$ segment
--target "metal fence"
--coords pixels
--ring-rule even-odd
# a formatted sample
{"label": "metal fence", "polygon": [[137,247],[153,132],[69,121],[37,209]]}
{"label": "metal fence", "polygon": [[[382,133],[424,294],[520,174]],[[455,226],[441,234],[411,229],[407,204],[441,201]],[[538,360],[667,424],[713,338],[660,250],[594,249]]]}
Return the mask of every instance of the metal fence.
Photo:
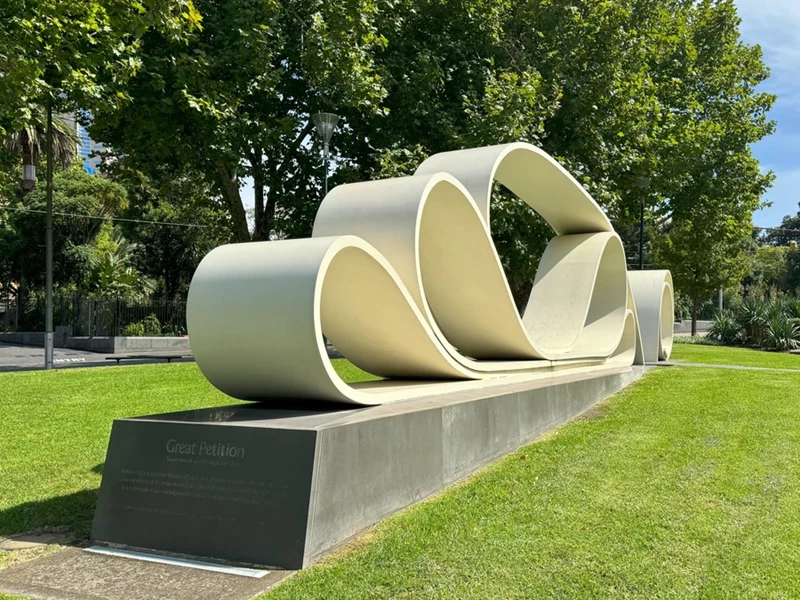
{"label": "metal fence", "polygon": [[[98,298],[79,295],[58,295],[54,297],[53,318],[54,327],[71,327],[73,336],[186,336],[186,301],[154,299],[132,301],[121,298]],[[45,311],[45,298],[29,298],[18,310],[16,305],[5,307],[9,318],[2,320],[7,331],[44,331]]]}

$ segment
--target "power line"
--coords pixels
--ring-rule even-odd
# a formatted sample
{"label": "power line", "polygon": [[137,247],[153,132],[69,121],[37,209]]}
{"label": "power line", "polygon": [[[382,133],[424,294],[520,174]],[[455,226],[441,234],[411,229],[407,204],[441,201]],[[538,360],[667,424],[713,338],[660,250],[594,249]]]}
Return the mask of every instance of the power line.
{"label": "power line", "polygon": [[800,229],[781,228],[777,227],[765,227],[753,226],[753,229],[765,231],[772,231],[788,233],[800,233]]}
{"label": "power line", "polygon": [[[206,228],[205,225],[187,223],[167,222],[124,218],[108,217],[73,213],[55,212],[54,210],[53,215],[91,219],[96,220],[107,220],[121,222],[125,222],[137,224],[146,224],[194,228]],[[41,214],[46,214],[46,211],[42,210],[31,209],[20,207],[0,207],[0,210],[13,211]]]}

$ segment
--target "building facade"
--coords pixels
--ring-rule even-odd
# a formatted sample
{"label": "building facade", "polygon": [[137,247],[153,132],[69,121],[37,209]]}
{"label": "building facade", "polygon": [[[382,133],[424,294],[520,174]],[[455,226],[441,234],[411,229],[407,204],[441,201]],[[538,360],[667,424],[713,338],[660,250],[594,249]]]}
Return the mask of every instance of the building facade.
{"label": "building facade", "polygon": [[64,115],[65,120],[75,131],[78,138],[78,143],[77,154],[85,171],[91,174],[96,174],[99,165],[101,161],[100,153],[104,150],[103,144],[92,140],[86,128],[78,120],[75,113]]}

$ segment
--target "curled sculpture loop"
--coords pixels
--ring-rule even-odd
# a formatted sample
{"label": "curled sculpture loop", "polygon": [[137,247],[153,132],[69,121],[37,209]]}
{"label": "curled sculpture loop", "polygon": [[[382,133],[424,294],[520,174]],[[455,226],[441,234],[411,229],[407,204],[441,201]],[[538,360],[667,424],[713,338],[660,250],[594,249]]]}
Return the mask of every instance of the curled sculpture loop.
{"label": "curled sculpture loop", "polygon": [[[594,369],[667,359],[672,346],[672,282],[668,271],[627,273],[622,242],[596,201],[550,156],[529,144],[517,143],[438,154],[425,161],[414,176],[338,186],[327,195],[319,209],[311,239],[229,245],[214,249],[199,265],[190,288],[187,317],[193,352],[202,372],[218,389],[241,399],[306,398],[369,405],[518,380],[552,376],[566,369]],[[502,183],[544,217],[556,233],[541,258],[525,312],[518,313],[489,231],[490,192],[495,181]],[[328,359],[323,334],[355,365],[386,380],[349,386],[338,377]]]}

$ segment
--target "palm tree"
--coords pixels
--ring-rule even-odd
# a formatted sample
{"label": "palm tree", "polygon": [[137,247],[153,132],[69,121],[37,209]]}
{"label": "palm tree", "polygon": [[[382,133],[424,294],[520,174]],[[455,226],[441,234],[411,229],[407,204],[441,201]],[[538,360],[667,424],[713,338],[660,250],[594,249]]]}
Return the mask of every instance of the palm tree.
{"label": "palm tree", "polygon": [[[33,115],[31,122],[25,127],[6,136],[2,141],[5,148],[22,155],[23,163],[23,174],[22,189],[24,195],[34,190],[36,180],[36,169],[41,154],[46,151],[46,112],[42,109]],[[69,168],[76,157],[79,140],[75,128],[60,116],[53,116],[53,151],[54,163],[63,168]]]}

